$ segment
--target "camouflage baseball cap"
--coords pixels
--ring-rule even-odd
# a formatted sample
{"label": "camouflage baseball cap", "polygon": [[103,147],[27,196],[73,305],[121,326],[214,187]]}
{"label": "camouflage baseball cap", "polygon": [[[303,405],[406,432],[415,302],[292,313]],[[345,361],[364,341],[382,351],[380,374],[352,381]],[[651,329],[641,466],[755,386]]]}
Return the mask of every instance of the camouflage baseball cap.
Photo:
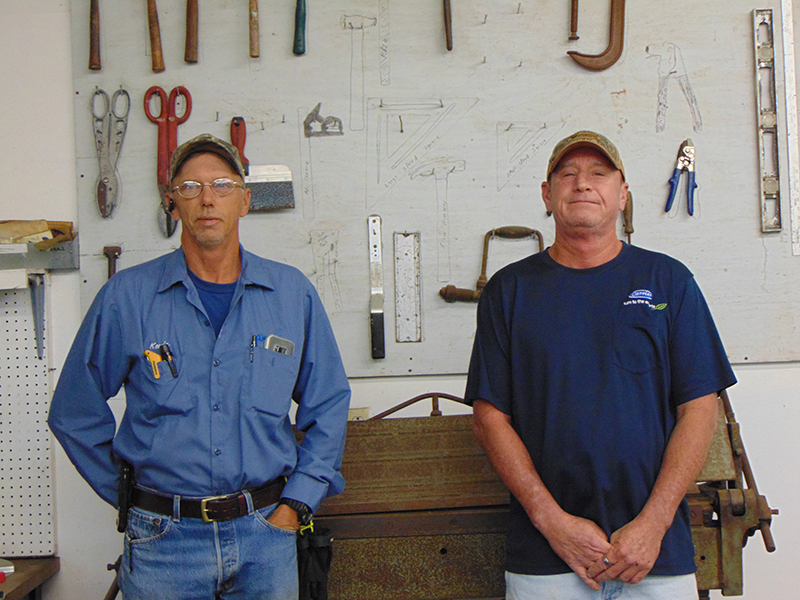
{"label": "camouflage baseball cap", "polygon": [[212,153],[216,154],[228,162],[237,174],[244,180],[245,178],[245,172],[238,151],[233,145],[210,134],[201,134],[178,147],[172,154],[170,173],[170,182],[174,179],[183,164],[192,156],[199,153]]}
{"label": "camouflage baseball cap", "polygon": [[577,132],[562,140],[556,145],[549,160],[547,171],[547,180],[563,157],[570,151],[580,148],[592,148],[601,152],[608,158],[612,165],[620,171],[624,182],[625,178],[625,171],[617,148],[603,135],[586,130]]}

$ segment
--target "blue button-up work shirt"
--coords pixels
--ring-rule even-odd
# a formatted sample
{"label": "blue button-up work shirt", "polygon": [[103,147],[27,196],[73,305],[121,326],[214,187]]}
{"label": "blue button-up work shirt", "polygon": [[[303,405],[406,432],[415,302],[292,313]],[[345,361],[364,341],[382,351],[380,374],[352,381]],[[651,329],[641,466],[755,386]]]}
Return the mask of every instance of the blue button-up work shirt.
{"label": "blue button-up work shirt", "polygon": [[[187,270],[182,249],[117,274],[99,291],[77,334],[52,399],[48,423],[79,472],[103,499],[116,506],[119,474],[114,455],[132,463],[137,484],[163,493],[197,497],[225,494],[257,486],[282,475],[289,477],[282,496],[303,502],[315,510],[324,497],[342,492],[345,483],[339,471],[344,443],[350,391],[334,336],[320,299],[308,279],[295,268],[258,257],[241,249],[242,268],[228,315],[217,338]],[[172,351],[178,376],[174,378],[166,361],[152,363],[144,354],[166,343]],[[118,429],[107,401],[125,386],[126,408]],[[296,444],[289,415],[292,399],[297,403],[296,427],[306,432],[301,444]],[[284,349],[293,344],[293,351],[278,352],[266,346],[269,335],[290,341],[277,344]]]}

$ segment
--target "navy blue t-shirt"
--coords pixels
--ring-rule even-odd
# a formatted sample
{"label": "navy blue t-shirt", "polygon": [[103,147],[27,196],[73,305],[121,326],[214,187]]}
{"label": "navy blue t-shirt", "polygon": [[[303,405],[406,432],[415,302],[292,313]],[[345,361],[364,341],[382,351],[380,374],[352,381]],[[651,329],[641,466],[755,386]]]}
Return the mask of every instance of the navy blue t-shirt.
{"label": "navy blue t-shirt", "polygon": [[201,279],[190,270],[187,269],[190,277],[196,288],[199,296],[211,322],[217,337],[218,337],[222,326],[229,312],[231,301],[233,297],[237,283],[219,284],[207,281]]}
{"label": "navy blue t-shirt", "polygon": [[[482,292],[478,310],[477,329],[465,395],[468,403],[481,398],[512,417],[512,425],[523,441],[545,485],[565,512],[592,520],[609,535],[636,517],[647,501],[660,469],[663,455],[676,421],[677,405],[731,386],[736,381],[704,298],[687,268],[672,258],[625,244],[617,258],[592,269],[572,269],[555,262],[545,251],[503,268],[492,278]],[[532,524],[520,504],[512,497],[506,568],[511,572],[538,575],[571,572]],[[662,542],[662,549],[651,575],[684,575],[696,571],[687,506],[684,500]]]}

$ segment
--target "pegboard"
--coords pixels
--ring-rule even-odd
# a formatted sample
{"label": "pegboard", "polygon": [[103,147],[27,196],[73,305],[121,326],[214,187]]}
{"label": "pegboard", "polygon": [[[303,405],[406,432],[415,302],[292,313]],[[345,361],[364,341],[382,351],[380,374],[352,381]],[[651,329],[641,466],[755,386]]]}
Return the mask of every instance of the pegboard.
{"label": "pegboard", "polygon": [[14,290],[0,290],[0,312],[4,325],[0,325],[0,435],[0,555],[7,557],[39,556],[55,554],[53,509],[51,435],[46,422],[50,402],[46,331],[48,322],[45,317],[44,340],[45,360],[38,360],[29,288]]}

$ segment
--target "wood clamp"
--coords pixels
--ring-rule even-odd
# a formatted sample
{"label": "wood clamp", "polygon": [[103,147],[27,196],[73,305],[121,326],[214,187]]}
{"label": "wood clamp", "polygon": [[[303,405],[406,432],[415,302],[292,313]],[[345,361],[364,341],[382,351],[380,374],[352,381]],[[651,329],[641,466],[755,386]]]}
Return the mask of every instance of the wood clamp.
{"label": "wood clamp", "polygon": [[485,235],[481,273],[478,279],[474,290],[459,288],[449,285],[441,289],[439,294],[446,302],[451,303],[458,301],[467,302],[477,302],[487,282],[486,272],[488,259],[489,243],[493,237],[508,239],[521,239],[529,237],[536,237],[538,241],[539,252],[544,251],[543,237],[539,231],[522,226],[506,226],[488,231]]}

